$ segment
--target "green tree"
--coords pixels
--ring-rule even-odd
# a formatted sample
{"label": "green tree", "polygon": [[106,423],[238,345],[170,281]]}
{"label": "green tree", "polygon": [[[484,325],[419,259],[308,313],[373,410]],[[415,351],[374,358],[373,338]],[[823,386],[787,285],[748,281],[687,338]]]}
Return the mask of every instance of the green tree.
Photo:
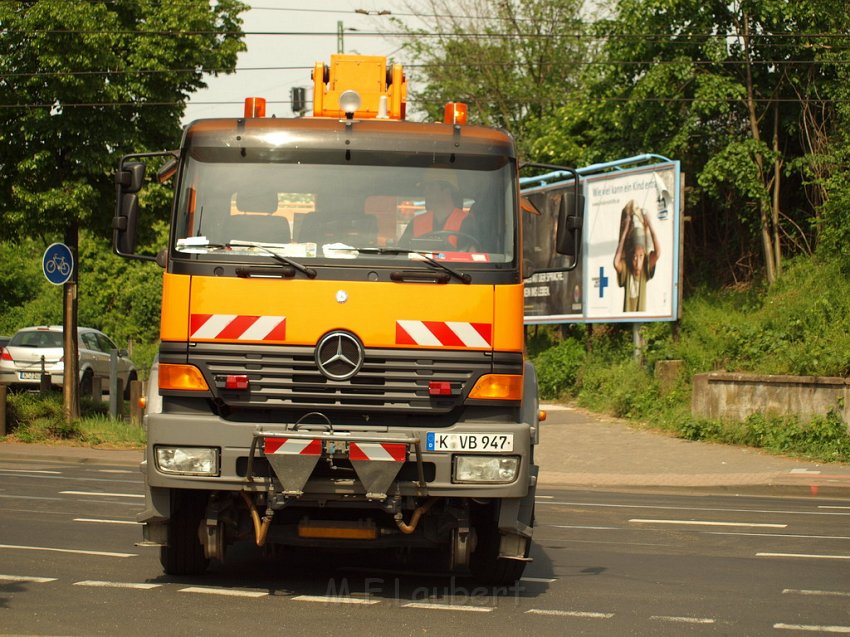
{"label": "green tree", "polygon": [[56,234],[78,224],[108,233],[114,207],[113,173],[118,153],[147,149],[158,150],[176,145],[181,119],[189,94],[204,86],[203,73],[233,72],[238,51],[244,50],[239,14],[246,6],[236,0],[218,0],[215,4],[193,0],[132,0],[112,1],[25,0],[0,2],[0,213],[0,238]]}
{"label": "green tree", "polygon": [[534,149],[558,160],[580,152],[584,161],[606,160],[642,152],[653,152],[681,159],[694,188],[689,207],[694,216],[692,253],[707,258],[708,270],[730,264],[733,271],[758,251],[767,280],[772,283],[781,272],[783,252],[812,251],[819,228],[810,224],[824,198],[831,165],[823,160],[837,124],[834,96],[845,81],[845,68],[850,40],[850,14],[823,0],[732,0],[618,0],[612,7],[613,18],[597,22],[589,33],[601,43],[600,64],[588,67],[582,94],[539,127]]}
{"label": "green tree", "polygon": [[470,106],[470,122],[506,128],[516,136],[522,149],[529,140],[527,133],[532,122],[551,114],[575,85],[579,60],[586,56],[586,48],[576,34],[580,29],[580,0],[428,0],[410,7],[419,17],[415,24],[395,23],[409,35],[404,42],[406,53],[417,62],[409,69],[416,84],[415,108],[427,113],[431,120],[441,121],[443,104],[450,101],[467,102]]}

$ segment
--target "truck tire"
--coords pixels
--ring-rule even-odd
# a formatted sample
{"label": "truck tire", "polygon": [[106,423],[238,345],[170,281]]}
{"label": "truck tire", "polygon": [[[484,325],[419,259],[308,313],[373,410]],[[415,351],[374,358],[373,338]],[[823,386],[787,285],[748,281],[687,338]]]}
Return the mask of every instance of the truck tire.
{"label": "truck tire", "polygon": [[198,536],[198,529],[205,511],[205,501],[198,498],[183,497],[177,499],[176,505],[168,524],[168,546],[161,547],[160,554],[160,561],[165,573],[171,575],[200,575],[206,571],[209,561],[205,555],[204,549]]}
{"label": "truck tire", "polygon": [[[477,547],[471,556],[470,569],[473,578],[486,585],[499,586],[513,586],[524,572],[526,561],[499,558],[500,533],[497,526],[493,523],[476,527],[477,535]],[[528,557],[528,548],[524,556]]]}

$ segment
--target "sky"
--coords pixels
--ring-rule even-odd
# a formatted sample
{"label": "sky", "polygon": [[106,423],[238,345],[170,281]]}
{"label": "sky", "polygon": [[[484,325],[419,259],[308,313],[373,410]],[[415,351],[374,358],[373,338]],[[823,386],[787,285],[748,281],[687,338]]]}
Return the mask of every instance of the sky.
{"label": "sky", "polygon": [[[246,0],[251,9],[243,13],[243,32],[269,32],[306,33],[311,35],[246,35],[247,51],[239,54],[236,74],[205,77],[208,87],[193,94],[185,112],[184,124],[198,118],[242,116],[244,97],[264,97],[267,101],[267,116],[291,117],[290,88],[294,86],[312,87],[310,75],[316,62],[329,63],[331,54],[337,53],[337,30],[339,21],[343,22],[344,33],[343,38],[344,52],[374,55],[397,56],[401,42],[379,36],[357,35],[358,31],[368,33],[376,33],[383,23],[385,29],[390,28],[389,18],[373,15],[388,9],[398,15],[409,13],[402,0],[327,0],[308,2],[301,0]],[[372,15],[357,14],[356,9],[368,10]],[[280,67],[299,67],[294,69]]]}

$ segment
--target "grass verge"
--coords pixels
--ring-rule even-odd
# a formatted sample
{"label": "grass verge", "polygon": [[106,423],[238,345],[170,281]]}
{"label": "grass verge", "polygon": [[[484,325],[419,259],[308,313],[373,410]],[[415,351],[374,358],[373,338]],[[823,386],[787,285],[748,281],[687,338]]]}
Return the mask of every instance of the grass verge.
{"label": "grass verge", "polygon": [[106,404],[85,398],[81,402],[82,417],[67,424],[63,414],[62,395],[58,391],[44,395],[33,393],[10,393],[7,397],[7,440],[29,443],[43,443],[112,448],[143,448],[145,443],[145,434],[142,428],[123,420],[110,418]]}

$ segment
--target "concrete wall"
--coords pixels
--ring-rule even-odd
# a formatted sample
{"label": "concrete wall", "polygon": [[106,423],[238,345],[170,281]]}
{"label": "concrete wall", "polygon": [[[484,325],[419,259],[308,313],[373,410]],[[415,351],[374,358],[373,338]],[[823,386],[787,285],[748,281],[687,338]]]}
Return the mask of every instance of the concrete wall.
{"label": "concrete wall", "polygon": [[754,413],[761,413],[772,416],[796,415],[804,418],[826,414],[833,409],[837,410],[844,422],[850,424],[850,379],[835,377],[751,375],[735,373],[713,372],[693,376],[692,411],[693,416],[716,419],[742,420]]}

